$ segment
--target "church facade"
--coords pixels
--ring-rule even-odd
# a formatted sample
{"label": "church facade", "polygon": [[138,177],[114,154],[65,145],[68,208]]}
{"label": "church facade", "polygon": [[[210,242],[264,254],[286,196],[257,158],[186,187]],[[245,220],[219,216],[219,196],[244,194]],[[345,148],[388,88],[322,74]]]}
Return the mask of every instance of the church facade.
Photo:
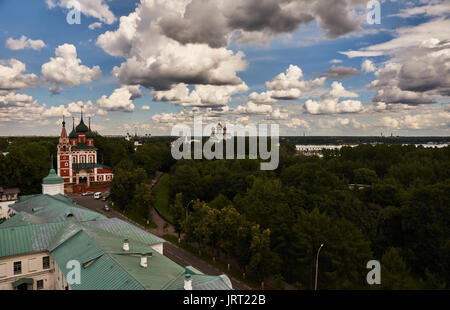
{"label": "church facade", "polygon": [[80,185],[81,191],[83,191],[94,183],[106,184],[112,181],[113,177],[113,173],[111,168],[102,164],[98,163],[97,149],[94,144],[94,134],[91,130],[89,120],[89,128],[84,122],[82,112],[80,122],[75,128],[75,123],[73,123],[73,128],[68,136],[67,133],[64,119],[62,124],[62,128],[57,151],[57,175],[63,178],[65,187],[68,191],[75,186]]}

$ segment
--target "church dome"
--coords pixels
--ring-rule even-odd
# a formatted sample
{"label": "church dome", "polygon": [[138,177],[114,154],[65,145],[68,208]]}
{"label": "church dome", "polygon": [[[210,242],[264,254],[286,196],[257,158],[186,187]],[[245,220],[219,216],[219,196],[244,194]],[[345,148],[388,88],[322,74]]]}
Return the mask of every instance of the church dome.
{"label": "church dome", "polygon": [[63,178],[62,178],[56,174],[56,172],[52,167],[52,170],[51,168],[47,177],[43,178],[42,184],[60,184],[64,183],[64,182]]}
{"label": "church dome", "polygon": [[94,133],[90,130],[86,133],[86,138],[94,138],[95,137]]}
{"label": "church dome", "polygon": [[89,129],[85,124],[83,120],[83,119],[82,117],[80,123],[76,128],[76,132],[79,133],[85,133],[89,131]]}
{"label": "church dome", "polygon": [[72,130],[70,134],[69,133],[69,138],[77,138],[77,134],[76,134],[75,130]]}

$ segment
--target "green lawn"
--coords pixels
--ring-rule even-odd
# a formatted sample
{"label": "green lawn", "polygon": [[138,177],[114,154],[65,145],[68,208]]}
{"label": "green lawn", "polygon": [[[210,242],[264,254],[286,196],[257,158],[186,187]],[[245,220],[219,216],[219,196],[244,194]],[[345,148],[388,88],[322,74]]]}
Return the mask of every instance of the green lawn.
{"label": "green lawn", "polygon": [[154,190],[155,203],[155,207],[159,214],[169,222],[173,224],[173,218],[169,211],[169,182],[170,174],[164,174],[156,186]]}

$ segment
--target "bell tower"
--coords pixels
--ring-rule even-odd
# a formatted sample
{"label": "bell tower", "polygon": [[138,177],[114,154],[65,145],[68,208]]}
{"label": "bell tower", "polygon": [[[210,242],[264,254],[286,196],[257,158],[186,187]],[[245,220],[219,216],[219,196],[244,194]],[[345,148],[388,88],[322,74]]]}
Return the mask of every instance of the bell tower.
{"label": "bell tower", "polygon": [[65,182],[70,182],[71,178],[72,178],[70,158],[71,147],[69,141],[69,140],[65,126],[65,119],[63,115],[62,128],[57,149],[57,174],[64,179]]}

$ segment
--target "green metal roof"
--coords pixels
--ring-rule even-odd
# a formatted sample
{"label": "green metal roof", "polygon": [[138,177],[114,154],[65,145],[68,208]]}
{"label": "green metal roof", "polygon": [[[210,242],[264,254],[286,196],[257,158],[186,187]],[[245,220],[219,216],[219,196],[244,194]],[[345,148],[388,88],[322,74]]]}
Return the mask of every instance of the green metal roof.
{"label": "green metal roof", "polygon": [[44,219],[37,217],[33,215],[22,212],[19,212],[11,217],[10,219],[0,224],[0,228],[10,227],[14,227],[23,226],[31,224],[42,224],[46,222]]}
{"label": "green metal roof", "polygon": [[92,146],[82,143],[79,144],[74,146],[72,146],[72,150],[96,150],[98,149],[94,146]]}
{"label": "green metal roof", "polygon": [[127,289],[143,289],[141,285],[133,278],[119,265],[100,248],[83,230],[74,235],[51,252],[53,258],[64,274],[66,274],[70,271],[67,267],[67,261],[76,260],[82,264],[81,273],[81,284],[71,284],[72,290],[91,290],[102,289],[106,290]]}
{"label": "green metal roof", "polygon": [[42,183],[43,184],[59,184],[64,183],[64,182],[63,178],[59,177],[56,173],[56,172],[52,167],[52,170],[51,168],[47,177],[43,178]]}
{"label": "green metal roof", "polygon": [[[72,284],[71,288],[75,290],[137,290],[184,289],[184,278],[187,273],[191,276],[193,289],[230,289],[229,280],[226,276],[209,276],[204,274],[192,267],[184,268],[152,249],[152,245],[165,241],[129,223],[116,218],[109,219],[92,211],[76,206],[71,199],[61,195],[54,196],[44,195],[23,196],[14,207],[18,214],[0,225],[0,257],[36,252],[49,252],[66,277],[70,270],[66,269],[68,261],[77,260],[81,263],[81,284]],[[153,253],[148,258],[148,268],[140,267],[141,253]],[[128,239],[130,251],[123,251],[122,245],[124,239]],[[74,213],[73,217],[61,216],[67,214],[67,209]],[[47,223],[35,223],[43,220]]]}
{"label": "green metal roof", "polygon": [[[9,207],[18,213],[23,212],[39,218],[46,223],[54,222],[69,221],[82,222],[97,219],[105,219],[106,217],[101,214],[79,206],[72,202],[64,202],[60,195],[55,196],[43,194],[41,195],[36,195],[22,198],[20,197],[19,201]],[[8,221],[0,225],[7,223]]]}
{"label": "green metal roof", "polygon": [[184,273],[179,275],[179,277],[168,285],[165,289],[170,290],[184,290],[184,281],[185,275],[189,275],[192,282],[192,286],[193,290],[230,290],[231,281],[226,275],[218,276],[212,276],[204,274],[200,271],[191,266],[187,266]]}
{"label": "green metal roof", "polygon": [[74,205],[76,205],[76,202],[72,199],[62,194],[55,194],[57,195],[53,195],[51,196],[55,199],[57,199],[63,202],[70,203]]}
{"label": "green metal roof", "polygon": [[46,251],[49,245],[60,229],[66,225],[66,223],[50,223],[46,224],[35,224],[17,227],[7,227],[3,228],[3,223],[0,227],[0,257],[3,257],[28,253],[39,252]]}
{"label": "green metal roof", "polygon": [[15,288],[23,284],[33,284],[34,282],[35,281],[31,278],[22,278],[12,283],[12,286]]}
{"label": "green metal roof", "polygon": [[72,164],[72,166],[73,169],[79,169],[77,170],[83,169],[100,168],[102,168],[112,170],[112,168],[108,166],[96,163],[76,163]]}
{"label": "green metal roof", "polygon": [[[111,218],[109,219],[99,219],[95,221],[91,221],[83,223],[81,223],[82,226],[88,228],[98,228],[122,238],[126,237],[125,238],[132,242],[137,241],[141,243],[151,245],[165,242],[165,240],[158,237],[143,230],[136,226],[124,221],[117,218]],[[130,250],[132,250],[133,245],[130,243]]]}
{"label": "green metal roof", "polygon": [[[51,254],[64,273],[68,272],[65,267],[70,260],[77,260],[82,264],[81,283],[70,285],[73,290],[107,289],[119,289],[123,290],[132,289],[161,289],[167,284],[178,278],[180,274],[185,272],[183,268],[152,249],[149,244],[142,243],[134,240],[130,241],[130,252],[122,251],[123,236],[116,235],[100,229],[82,225],[83,229],[78,231],[72,230],[72,235],[66,234],[67,239],[51,250]],[[148,268],[140,267],[140,257],[142,252],[151,252],[152,256],[148,258]],[[71,230],[67,226],[65,230]]]}

